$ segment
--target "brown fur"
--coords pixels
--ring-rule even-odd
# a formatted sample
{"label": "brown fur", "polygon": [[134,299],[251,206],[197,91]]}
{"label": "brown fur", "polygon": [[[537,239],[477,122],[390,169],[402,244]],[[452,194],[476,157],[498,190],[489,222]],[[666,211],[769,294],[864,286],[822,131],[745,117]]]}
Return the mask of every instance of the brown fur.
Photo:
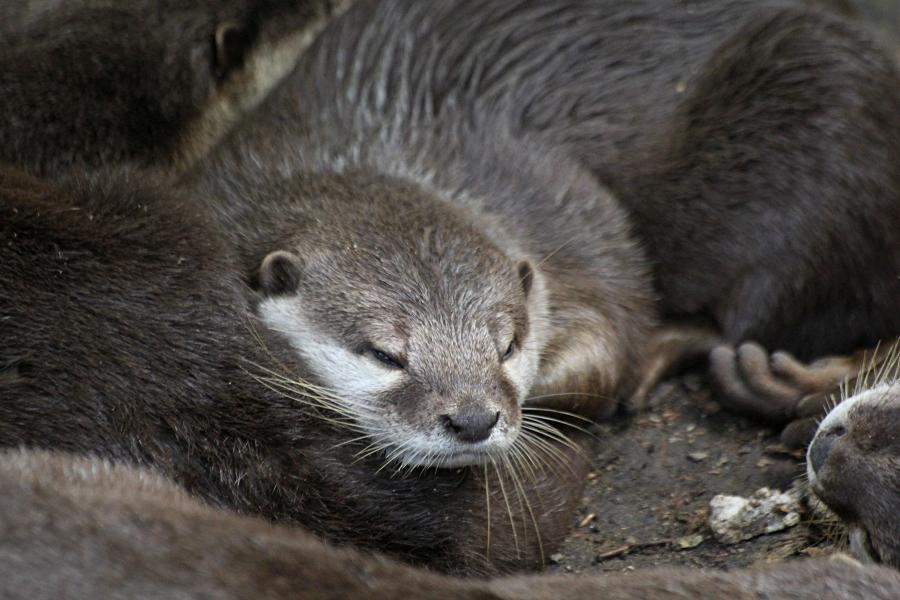
{"label": "brown fur", "polygon": [[[237,275],[236,260],[215,227],[196,206],[139,173],[111,173],[49,185],[7,168],[0,170],[0,328],[0,446],[39,448],[72,452],[151,468],[211,504],[275,521],[298,524],[332,542],[376,549],[407,561],[449,571],[475,573],[521,569],[539,565],[565,534],[588,467],[577,451],[560,445],[548,459],[550,464],[513,477],[503,465],[463,469],[397,471],[382,468],[383,456],[359,457],[363,444],[348,443],[358,434],[330,417],[303,383],[306,374],[289,349],[252,317]],[[572,435],[578,449],[586,447],[585,439]]]}
{"label": "brown fur", "polygon": [[[419,193],[463,210],[494,243],[514,241],[547,283],[549,327],[534,395],[560,394],[565,407],[602,416],[616,408],[610,397],[629,393],[656,317],[648,284],[655,283],[659,310],[669,319],[707,325],[730,345],[751,339],[805,358],[866,347],[900,332],[897,197],[900,181],[897,121],[900,75],[891,59],[861,31],[832,14],[804,9],[790,1],[692,3],[689,11],[679,2],[592,3],[572,1],[487,4],[457,0],[436,6],[362,1],[329,25],[286,82],[200,169],[198,195],[208,197],[241,246],[267,251],[291,246],[289,228],[316,221],[322,208],[296,181],[334,176],[350,187],[380,176],[395,182],[398,205]],[[341,281],[386,274],[375,261],[332,273],[337,291]],[[400,216],[379,226],[400,236],[413,235]],[[348,214],[339,197],[324,209]],[[281,238],[263,231],[275,222]],[[395,257],[401,246],[381,249]],[[255,271],[261,256],[245,268]]]}
{"label": "brown fur", "polygon": [[8,0],[0,8],[0,160],[20,164],[35,173],[48,174],[118,163],[184,167],[201,156],[275,85],[335,9],[347,2],[327,0],[250,2],[245,0],[192,2],[133,0],[78,0],[59,2],[52,0]]}
{"label": "brown fur", "polygon": [[11,600],[166,597],[171,598],[238,598],[323,600],[363,597],[379,600],[402,597],[454,600],[531,600],[607,598],[622,600],[718,600],[725,597],[740,600],[772,596],[788,600],[816,600],[820,598],[886,600],[895,598],[900,588],[900,575],[888,569],[854,566],[846,562],[806,561],[730,573],[684,569],[598,577],[553,576],[486,580],[453,579],[401,565],[383,557],[329,546],[303,531],[240,516],[200,504],[155,474],[98,461],[44,453],[8,452],[0,456],[0,532],[0,595]]}

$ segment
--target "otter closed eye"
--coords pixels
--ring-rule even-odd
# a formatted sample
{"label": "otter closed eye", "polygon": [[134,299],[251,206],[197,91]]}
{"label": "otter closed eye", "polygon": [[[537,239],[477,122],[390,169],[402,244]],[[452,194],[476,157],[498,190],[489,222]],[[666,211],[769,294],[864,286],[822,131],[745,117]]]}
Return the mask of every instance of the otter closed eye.
{"label": "otter closed eye", "polygon": [[377,360],[378,362],[387,367],[393,369],[404,369],[405,366],[402,360],[380,349],[371,346],[367,348],[367,353]]}
{"label": "otter closed eye", "polygon": [[390,196],[377,203],[356,192],[354,210],[316,212],[315,226],[292,234],[286,250],[275,250],[266,256],[258,269],[261,299],[256,311],[271,329],[286,336],[320,386],[325,388],[343,413],[387,459],[405,465],[454,467],[484,463],[510,449],[522,431],[521,407],[537,376],[548,300],[543,275],[515,247],[501,248],[436,198],[419,191],[408,199],[391,185]]}
{"label": "otter closed eye", "polygon": [[518,344],[517,339],[514,337],[510,342],[503,355],[500,361],[504,362],[511,358],[515,354]]}

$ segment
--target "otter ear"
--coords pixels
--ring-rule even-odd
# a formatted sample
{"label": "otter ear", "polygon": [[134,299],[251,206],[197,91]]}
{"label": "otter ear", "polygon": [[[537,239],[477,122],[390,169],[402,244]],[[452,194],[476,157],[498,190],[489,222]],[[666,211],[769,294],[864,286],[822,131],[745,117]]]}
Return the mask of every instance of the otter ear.
{"label": "otter ear", "polygon": [[213,39],[213,59],[212,70],[216,78],[221,81],[228,77],[231,72],[241,67],[244,63],[251,47],[251,35],[241,26],[233,22],[224,22],[217,26]]}
{"label": "otter ear", "polygon": [[286,251],[278,250],[267,255],[262,262],[259,271],[259,283],[264,293],[268,296],[284,295],[294,293],[299,285],[302,268],[302,263],[298,256]]}
{"label": "otter ear", "polygon": [[525,296],[528,296],[532,287],[534,275],[533,269],[531,265],[528,261],[521,261],[517,267],[517,271]]}

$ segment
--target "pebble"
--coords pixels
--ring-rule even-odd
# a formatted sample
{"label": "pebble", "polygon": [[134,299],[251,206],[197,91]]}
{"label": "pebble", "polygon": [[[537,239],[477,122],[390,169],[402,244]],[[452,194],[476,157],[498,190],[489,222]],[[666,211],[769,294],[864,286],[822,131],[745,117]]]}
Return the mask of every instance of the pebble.
{"label": "pebble", "polygon": [[784,492],[761,487],[748,498],[726,495],[716,495],[710,502],[710,512],[708,524],[719,541],[726,544],[733,544],[765,534],[776,532],[796,525],[800,520],[801,504],[799,494],[794,490]]}

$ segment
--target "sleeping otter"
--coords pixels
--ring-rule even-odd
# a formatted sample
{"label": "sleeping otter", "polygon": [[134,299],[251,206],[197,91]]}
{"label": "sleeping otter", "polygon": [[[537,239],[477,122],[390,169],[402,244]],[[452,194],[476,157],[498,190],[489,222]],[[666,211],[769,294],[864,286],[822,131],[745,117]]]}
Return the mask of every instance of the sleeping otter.
{"label": "sleeping otter", "polygon": [[347,3],[341,0],[196,2],[89,0],[59,1],[5,0],[0,8],[0,160],[21,164],[34,173],[49,174],[125,162],[135,165],[185,166],[204,154],[242,115],[256,105],[288,70],[329,16]]}
{"label": "sleeping otter", "polygon": [[[628,386],[627,365],[637,360],[637,345],[653,322],[652,302],[640,248],[630,239],[624,217],[609,196],[577,167],[543,153],[540,161],[493,133],[468,137],[473,153],[453,168],[474,178],[461,206],[447,202],[447,188],[359,170],[338,174],[303,173],[290,178],[212,174],[210,186],[226,185],[234,205],[217,207],[240,246],[248,269],[260,259],[258,315],[273,330],[287,337],[314,378],[364,433],[363,440],[405,465],[453,466],[482,463],[506,454],[523,428],[536,427],[553,436],[545,424],[565,418],[552,410],[575,410],[591,416],[611,414],[615,392]],[[527,202],[534,215],[546,214],[545,227],[509,217]],[[574,244],[560,249],[557,239],[566,230]],[[477,181],[480,169],[493,171],[494,180]],[[202,190],[196,196],[219,198],[219,190]],[[505,161],[517,153],[516,169],[509,169]],[[478,202],[494,207],[499,213],[482,211]],[[552,198],[567,198],[566,206],[551,204]],[[530,177],[518,170],[531,162]],[[603,232],[600,244],[589,231]],[[579,232],[578,223],[593,223]]]}
{"label": "sleeping otter", "polygon": [[[185,185],[211,205],[235,240],[246,272],[257,271],[261,318],[290,339],[319,381],[362,413],[353,415],[378,445],[410,464],[474,464],[503,450],[517,432],[515,407],[533,397],[582,414],[605,415],[633,385],[657,338],[670,332],[658,328],[650,290],[654,283],[665,320],[708,324],[686,341],[701,351],[750,340],[806,358],[868,346],[900,332],[897,192],[900,188],[900,75],[890,58],[837,16],[794,8],[787,2],[603,3],[520,1],[493,5],[459,0],[437,4],[359,2],[324,30],[288,79]],[[785,422],[801,393],[758,365],[769,354],[725,347],[713,352],[713,372],[731,405]],[[515,356],[518,341],[536,344],[518,356],[530,369],[513,375],[503,358]],[[519,341],[519,329],[490,323],[515,319],[538,325]],[[769,396],[745,392],[783,390],[786,408],[769,406]],[[430,223],[461,223],[439,233],[432,248]],[[517,263],[533,284],[515,287]]]}
{"label": "sleeping otter", "polygon": [[[532,65],[503,44],[520,42],[500,13],[482,21],[501,55],[495,65],[517,65],[506,83],[496,80],[465,43],[405,52],[419,33],[387,39],[385,30],[415,21],[432,41],[456,35],[437,26],[442,10],[367,4],[331,25],[265,109],[212,160],[195,191],[221,197],[220,217],[239,241],[236,260],[213,228],[183,205],[147,221],[159,202],[131,182],[74,184],[56,211],[47,200],[19,216],[20,206],[8,209],[3,221],[20,225],[10,233],[32,245],[9,244],[5,278],[16,283],[4,300],[4,385],[13,401],[3,403],[3,443],[78,450],[153,466],[214,503],[299,523],[339,541],[353,541],[443,568],[482,571],[491,533],[490,557],[501,568],[538,562],[541,539],[525,539],[523,523],[533,516],[548,547],[578,490],[578,469],[539,469],[534,448],[568,461],[539,445],[517,456],[519,472],[533,469],[546,500],[512,515],[509,496],[520,491],[515,481],[483,486],[480,466],[507,459],[525,431],[523,415],[514,440],[517,405],[534,395],[563,394],[566,408],[607,413],[611,404],[602,391],[627,388],[654,314],[645,257],[617,200],[593,176],[600,176],[623,199],[626,192],[566,136],[586,123],[573,96],[555,101],[528,83]],[[410,247],[423,251],[362,274],[365,285],[382,285],[381,271],[425,278],[434,267],[465,275],[475,319],[435,312],[436,341],[470,353],[478,363],[428,364],[428,330],[411,313],[412,334],[376,319],[405,309],[394,302],[369,307],[367,329],[318,309],[316,338],[330,353],[318,364],[306,356],[302,368],[276,337],[268,340],[274,360],[246,336],[241,286],[222,273],[259,268],[260,312],[277,329],[278,302],[288,296],[296,308],[331,268],[356,260],[393,261],[377,250]],[[843,125],[856,99],[872,111],[871,122],[882,120],[894,74],[856,33],[824,17],[788,12],[785,35],[829,56],[861,55],[863,64],[845,64],[853,77],[870,68],[885,75],[827,114]],[[389,416],[408,430],[401,439],[373,440],[356,415],[334,414],[352,404],[336,402],[327,370],[335,341],[363,371],[365,400],[390,398],[406,405]],[[658,157],[666,146],[647,125],[637,133],[591,134],[599,164],[605,139],[611,149],[603,166],[623,164],[622,178],[639,172],[661,185],[681,172]],[[333,241],[309,251],[306,236],[323,217],[303,211],[317,198],[354,213]],[[657,115],[688,139],[716,119],[690,110],[677,119],[671,116],[682,101],[675,85]],[[701,68],[739,23],[710,7],[724,25],[721,30],[698,26],[701,43],[685,54]],[[548,15],[536,2],[507,7],[533,27],[539,22],[565,32],[567,9]],[[353,255],[354,237],[372,215],[403,227],[394,239],[361,231],[369,254]],[[426,470],[421,476],[392,478],[382,464],[395,458],[400,467],[478,463],[480,468]],[[254,371],[261,383],[239,368],[245,357],[271,371],[286,365],[314,385]],[[411,427],[429,426],[419,433],[452,447],[431,457],[412,447]],[[521,539],[497,539],[497,504],[504,501]],[[573,86],[551,86],[560,93],[578,90],[571,83],[586,66],[572,47],[570,68],[551,70]],[[466,266],[486,264],[502,287],[487,295]],[[393,373],[406,359],[388,343],[418,349],[413,372]],[[435,216],[458,215],[430,233],[410,207]],[[536,373],[511,370],[535,358],[544,388],[524,385]],[[550,327],[541,352],[517,347],[540,333],[544,321]],[[342,61],[394,53],[407,59],[369,65]],[[571,114],[574,126],[542,125],[540,114]],[[456,298],[437,287],[428,299],[452,312]],[[440,410],[415,409],[429,383]],[[373,396],[371,380],[410,394]],[[464,50],[461,62],[440,63],[442,48]],[[90,203],[118,196],[133,199],[117,209]],[[26,202],[33,184],[15,184],[11,198]],[[654,158],[646,172],[629,163],[645,151]],[[492,390],[482,375],[503,373],[502,391]],[[843,72],[836,67],[819,81],[829,91]],[[750,314],[746,322],[723,320],[733,334],[762,315]],[[336,288],[354,308],[365,293]],[[891,151],[877,137],[870,163]],[[708,191],[727,195],[728,183],[713,179]],[[727,128],[708,138],[713,147],[733,134]],[[817,121],[797,124],[815,142]],[[866,310],[884,300],[880,293],[860,301]],[[454,237],[459,230],[473,232],[474,245]],[[317,402],[301,410],[284,396]],[[57,245],[34,231],[59,231]],[[796,56],[797,47],[776,44],[773,50]],[[190,235],[213,246],[196,248],[184,241]],[[661,280],[660,249],[649,248]],[[545,443],[556,434],[534,422]],[[547,291],[546,317],[541,318],[540,290]],[[293,313],[288,324],[302,332],[303,322]],[[739,181],[744,196],[759,182]],[[451,256],[466,256],[469,263],[441,262]],[[701,76],[715,82],[720,64]],[[427,423],[406,418],[408,414],[433,416]],[[717,312],[701,301],[697,313]],[[50,352],[56,343],[72,356]],[[780,97],[761,93],[762,104]],[[134,405],[131,394],[150,399]]]}
{"label": "sleeping otter", "polygon": [[900,575],[892,570],[846,562],[803,561],[729,573],[688,569],[654,571],[602,577],[550,576],[484,580],[451,578],[402,565],[380,556],[327,545],[304,531],[236,515],[201,504],[154,473],[60,454],[19,452],[0,453],[0,531],[0,595],[11,600],[168,597],[173,598],[345,599],[364,596],[376,600],[407,596],[419,599],[472,600],[478,599],[517,600],[616,598],[623,600],[718,600],[724,597],[749,600],[764,597],[804,600],[823,598],[887,600],[896,598],[900,587]]}
{"label": "sleeping otter", "polygon": [[360,435],[354,424],[331,412],[331,400],[312,386],[308,372],[285,344],[254,318],[246,302],[233,254],[210,218],[193,203],[138,172],[109,172],[47,184],[10,169],[0,169],[0,394],[0,446],[68,451],[151,468],[211,505],[300,526],[335,543],[375,549],[407,561],[449,571],[473,573],[522,569],[538,565],[565,534],[589,464],[579,453],[586,443],[578,430],[571,430],[569,446],[539,431],[517,437],[523,459],[498,458],[496,464],[472,469],[399,470],[380,454],[364,453],[351,442]]}

